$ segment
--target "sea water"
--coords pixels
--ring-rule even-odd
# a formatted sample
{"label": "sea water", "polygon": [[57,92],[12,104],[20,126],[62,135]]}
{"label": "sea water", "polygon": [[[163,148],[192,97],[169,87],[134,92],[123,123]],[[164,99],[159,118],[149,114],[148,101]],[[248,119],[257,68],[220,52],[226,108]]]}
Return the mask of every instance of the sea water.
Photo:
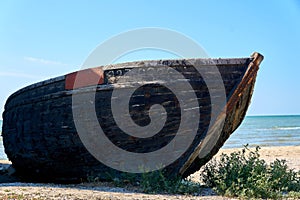
{"label": "sea water", "polygon": [[260,147],[269,146],[300,146],[300,115],[295,115],[291,116],[287,115],[282,116],[247,116],[244,120],[241,125],[230,137],[226,142],[223,148],[238,148],[243,147],[243,145],[249,144],[249,146],[262,146]]}
{"label": "sea water", "polygon": [[[250,146],[262,146],[260,147],[269,146],[300,146],[300,115],[298,116],[247,116],[244,120],[240,127],[234,132],[226,142],[222,148],[240,148],[247,144]],[[2,143],[2,139],[0,136],[0,159],[7,159],[4,150]],[[0,119],[0,127],[2,127],[2,122]]]}

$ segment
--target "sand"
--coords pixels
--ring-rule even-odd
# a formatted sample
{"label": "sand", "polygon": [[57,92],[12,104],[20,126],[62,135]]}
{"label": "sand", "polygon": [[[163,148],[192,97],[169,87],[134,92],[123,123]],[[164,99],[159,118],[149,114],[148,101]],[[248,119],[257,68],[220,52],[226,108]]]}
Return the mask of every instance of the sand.
{"label": "sand", "polygon": [[[286,160],[287,162],[287,164],[291,169],[300,170],[300,146],[296,146],[290,147],[292,146],[287,146],[285,147],[262,147],[259,152],[260,152],[261,158],[268,162],[268,163],[272,162],[277,159],[282,160]],[[234,149],[227,149],[220,151],[218,154],[219,157],[220,153],[224,153],[228,154],[234,151]]]}
{"label": "sand", "polygon": [[[0,199],[87,199],[91,200],[96,199],[113,199],[111,200],[120,199],[157,199],[161,200],[166,199],[193,199],[197,200],[200,199],[229,199],[229,198],[218,196],[210,189],[204,189],[198,194],[186,196],[187,195],[170,195],[166,194],[154,195],[146,194],[141,192],[135,188],[122,188],[114,187],[106,183],[94,184],[61,185],[55,184],[38,184],[14,182],[13,183],[0,183]],[[300,170],[300,146],[296,146],[292,147],[265,147],[260,150],[261,158],[265,159],[267,162],[271,162],[277,159],[282,159],[286,160],[288,165],[291,169]],[[228,154],[239,149],[223,149],[215,156],[218,158],[222,152]],[[200,172],[197,172],[191,176],[193,181],[199,181]],[[3,166],[8,166],[9,162],[7,161],[3,161],[0,163],[7,163]],[[0,181],[1,182],[1,176]]]}

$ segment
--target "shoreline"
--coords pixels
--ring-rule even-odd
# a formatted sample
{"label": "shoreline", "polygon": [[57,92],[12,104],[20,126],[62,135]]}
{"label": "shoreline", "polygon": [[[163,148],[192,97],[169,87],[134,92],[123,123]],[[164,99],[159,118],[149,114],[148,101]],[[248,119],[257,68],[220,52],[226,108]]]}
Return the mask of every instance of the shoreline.
{"label": "shoreline", "polygon": [[[8,197],[22,197],[24,199],[91,199],[89,200],[98,199],[109,199],[113,200],[118,199],[156,199],[160,200],[167,199],[196,199],[194,200],[203,199],[232,199],[225,197],[216,195],[211,188],[207,188],[203,189],[200,194],[193,196],[189,195],[149,194],[143,193],[135,188],[120,188],[104,182],[98,183],[66,184],[67,185],[59,184],[51,184],[31,183],[11,182],[9,183],[0,183],[0,199],[8,199]],[[300,170],[300,146],[281,146],[279,147],[263,147],[259,150],[260,158],[265,160],[268,164],[277,159],[283,159],[287,161],[287,164],[291,169]],[[235,151],[241,150],[243,148],[236,148],[234,149],[221,149],[214,158],[219,158],[222,153],[229,154]],[[199,171],[190,176],[192,181],[199,182],[200,176],[200,171]],[[10,162],[7,160],[1,160],[0,164],[9,166]],[[1,176],[0,181],[1,182]]]}

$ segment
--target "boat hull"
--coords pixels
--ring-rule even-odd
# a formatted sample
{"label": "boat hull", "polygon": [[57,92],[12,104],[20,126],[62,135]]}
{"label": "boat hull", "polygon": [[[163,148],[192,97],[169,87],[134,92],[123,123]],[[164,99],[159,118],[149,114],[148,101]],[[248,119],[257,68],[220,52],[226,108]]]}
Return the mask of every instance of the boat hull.
{"label": "boat hull", "polygon": [[[165,123],[160,133],[148,138],[140,138],[124,133],[115,120],[111,100],[115,91],[121,91],[124,95],[131,87],[135,87],[138,81],[131,77],[126,77],[126,73],[134,70],[152,69],[171,80],[171,84],[175,84],[179,81],[170,75],[170,71],[160,70],[166,67],[173,69],[182,74],[191,86],[196,97],[200,114],[198,119],[191,116],[191,121],[196,121],[198,125],[193,139],[188,147],[172,162],[163,168],[168,177],[179,176],[185,177],[196,171],[212,157],[219,150],[230,135],[241,123],[245,115],[251,99],[258,67],[262,59],[262,55],[254,54],[251,58],[231,59],[203,59],[181,60],[146,61],[121,64],[85,70],[37,83],[22,89],[13,94],[8,98],[3,115],[3,141],[6,154],[19,175],[26,179],[51,182],[73,182],[86,180],[90,177],[97,177],[102,180],[108,180],[115,177],[121,177],[124,172],[131,172],[127,169],[119,170],[106,164],[97,158],[86,146],[78,130],[78,119],[85,122],[86,130],[92,132],[97,129],[89,115],[94,112],[98,123],[109,140],[120,149],[138,154],[144,154],[157,151],[171,143],[180,128],[182,110],[180,106],[180,100],[166,87],[158,81],[151,81],[140,83],[130,98],[130,116],[138,126],[147,126],[151,121],[149,111],[152,106],[158,104],[163,106],[165,110],[158,115],[167,114]],[[215,112],[211,95],[212,91],[224,89],[225,101]],[[205,73],[214,75],[216,68],[224,84],[221,88],[213,79],[205,80],[204,75],[195,69],[195,64],[206,69]],[[185,88],[177,88],[179,93],[186,94]],[[83,74],[83,79],[75,80],[79,73]],[[87,94],[92,94],[93,100],[87,98]],[[119,80],[125,77],[125,81],[120,84]],[[74,101],[74,96],[81,101]],[[81,115],[74,118],[74,113]],[[121,162],[126,162],[126,156]],[[212,84],[212,88],[208,87]]]}

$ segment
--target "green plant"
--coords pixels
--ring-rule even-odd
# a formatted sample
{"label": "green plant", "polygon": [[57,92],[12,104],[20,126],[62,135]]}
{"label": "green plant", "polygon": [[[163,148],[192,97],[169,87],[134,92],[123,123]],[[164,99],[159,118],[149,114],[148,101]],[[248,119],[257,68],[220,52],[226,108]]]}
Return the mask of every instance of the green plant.
{"label": "green plant", "polygon": [[201,187],[199,183],[195,183],[189,180],[185,179],[183,180],[179,177],[175,177],[171,179],[167,178],[166,177],[163,173],[163,171],[153,171],[155,172],[143,173],[141,177],[140,185],[143,191],[147,193],[159,193],[180,194],[196,194],[200,193],[201,189]]}
{"label": "green plant", "polygon": [[[157,170],[157,171],[141,173],[142,174],[126,173],[120,173],[116,175],[107,174],[108,179],[114,186],[121,187],[134,187],[138,186],[138,188],[134,188],[143,192],[148,193],[154,194],[158,193],[179,194],[199,194],[202,189],[200,183],[196,183],[191,181],[187,179],[183,179],[179,177],[167,178],[167,177],[162,170]],[[88,177],[88,182],[93,183],[97,183],[101,182],[98,176],[92,176],[92,175]]]}
{"label": "green plant", "polygon": [[300,192],[296,192],[292,191],[288,193],[287,197],[290,198],[296,199],[300,199]]}
{"label": "green plant", "polygon": [[283,160],[276,160],[269,165],[263,160],[260,157],[259,151],[260,147],[258,147],[254,150],[250,150],[247,145],[241,150],[243,151],[234,152],[229,155],[222,154],[219,161],[213,160],[204,166],[202,177],[202,181],[208,186],[214,188],[219,194],[227,196],[243,197],[252,198],[250,197],[259,198],[277,198],[282,197],[282,195],[291,192],[300,192],[300,180],[299,173],[289,169],[285,161]]}

